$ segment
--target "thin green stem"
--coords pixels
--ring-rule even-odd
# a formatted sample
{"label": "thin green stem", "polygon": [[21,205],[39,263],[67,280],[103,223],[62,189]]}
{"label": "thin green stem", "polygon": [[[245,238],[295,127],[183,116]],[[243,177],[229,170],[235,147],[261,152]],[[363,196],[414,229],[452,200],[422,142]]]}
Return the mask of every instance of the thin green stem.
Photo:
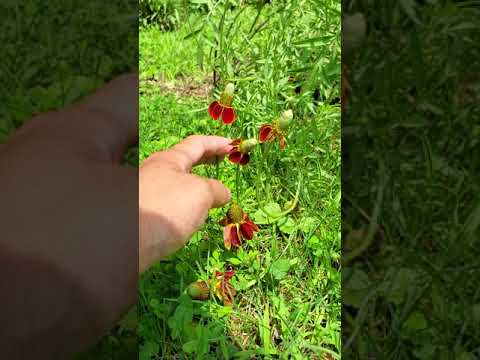
{"label": "thin green stem", "polygon": [[264,173],[266,174],[265,188],[268,201],[269,200],[271,200],[271,194],[270,181],[268,181],[272,178],[271,175],[271,170],[269,166],[269,157],[270,151],[272,144],[271,142],[268,142],[264,145],[266,145],[265,149],[262,153],[264,169]]}
{"label": "thin green stem", "polygon": [[237,165],[236,168],[236,180],[235,184],[236,188],[236,200],[239,205],[240,203],[240,165]]}

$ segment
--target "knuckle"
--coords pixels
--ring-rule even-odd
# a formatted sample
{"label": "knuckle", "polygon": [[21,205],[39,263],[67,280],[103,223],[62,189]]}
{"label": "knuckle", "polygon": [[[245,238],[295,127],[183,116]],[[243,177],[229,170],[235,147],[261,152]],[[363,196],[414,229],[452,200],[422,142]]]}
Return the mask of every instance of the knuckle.
{"label": "knuckle", "polygon": [[184,140],[193,142],[200,141],[198,140],[202,137],[199,135],[190,135]]}

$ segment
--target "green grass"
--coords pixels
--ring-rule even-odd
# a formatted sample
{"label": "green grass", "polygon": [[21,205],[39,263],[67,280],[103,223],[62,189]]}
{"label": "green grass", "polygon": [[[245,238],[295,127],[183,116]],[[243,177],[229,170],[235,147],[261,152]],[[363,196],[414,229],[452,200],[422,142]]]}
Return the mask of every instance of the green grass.
{"label": "green grass", "polygon": [[[190,31],[188,22],[175,33],[163,33],[151,28],[141,28],[140,74],[157,74],[158,79],[175,79],[179,75],[201,79],[210,76],[215,67],[222,88],[228,80],[236,83],[236,107],[240,118],[230,127],[220,126],[208,116],[207,107],[217,90],[208,98],[166,93],[161,83],[143,80],[140,85],[140,161],[154,152],[165,149],[191,134],[219,134],[231,137],[257,137],[259,126],[274,119],[283,109],[292,108],[295,116],[288,133],[286,151],[279,151],[276,144],[256,146],[249,165],[241,169],[239,190],[237,194],[235,166],[226,160],[218,165],[204,165],[194,170],[200,175],[220,178],[232,191],[233,195],[262,230],[238,251],[224,250],[222,228],[217,224],[227,209],[212,210],[206,223],[179,252],[157,264],[142,276],[139,284],[138,331],[141,358],[245,359],[251,358],[314,359],[339,358],[340,350],[340,110],[337,101],[340,69],[339,58],[339,4],[325,1],[322,9],[312,1],[293,1],[285,8],[270,6],[263,8],[254,28],[269,20],[245,43],[257,11],[254,7],[239,7],[226,11],[220,3],[201,19],[202,29],[195,37],[173,43]],[[233,308],[225,307],[213,298],[205,302],[193,301],[185,294],[185,288],[192,281],[210,278],[215,270],[223,270],[226,264],[234,264],[236,275],[232,282],[238,292]],[[203,62],[191,63],[191,59],[197,59],[199,48],[189,44],[214,42],[222,57],[208,56]],[[298,191],[298,204],[287,214],[282,211],[290,206]],[[174,64],[164,64],[158,54],[167,54]],[[267,209],[270,214],[283,214],[276,218],[268,218],[261,209]],[[232,32],[220,41],[220,35],[230,28]],[[203,54],[215,54],[205,44]],[[303,21],[294,18],[303,14]]]}
{"label": "green grass", "polygon": [[368,31],[364,44],[352,59],[350,79],[352,87],[349,110],[342,114],[343,130],[342,166],[349,171],[342,173],[343,202],[342,219],[345,238],[342,256],[343,263],[342,296],[345,305],[342,311],[343,356],[353,359],[375,358],[392,359],[478,359],[480,336],[479,289],[479,195],[480,152],[478,131],[480,124],[480,78],[480,35],[478,2],[407,2],[385,1],[361,2],[348,1],[345,5],[348,12],[360,11],[365,14]]}
{"label": "green grass", "polygon": [[173,80],[181,76],[194,76],[201,73],[197,65],[197,58],[192,50],[196,45],[193,39],[183,40],[188,34],[185,30],[173,32],[163,32],[159,29],[155,27],[151,27],[148,31],[140,31],[139,36],[139,45],[142,56],[140,60],[140,79],[165,80]]}

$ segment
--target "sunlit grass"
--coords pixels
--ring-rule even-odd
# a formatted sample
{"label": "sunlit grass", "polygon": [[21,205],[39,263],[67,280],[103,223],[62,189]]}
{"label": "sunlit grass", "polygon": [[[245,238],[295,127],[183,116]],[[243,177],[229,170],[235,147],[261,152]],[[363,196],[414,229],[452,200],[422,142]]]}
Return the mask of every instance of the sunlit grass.
{"label": "sunlit grass", "polygon": [[[250,164],[241,171],[239,201],[244,209],[260,227],[260,232],[239,251],[226,251],[223,246],[222,228],[218,224],[226,209],[212,210],[206,223],[182,250],[156,265],[141,278],[139,289],[139,336],[142,356],[164,358],[196,356],[207,359],[219,359],[281,356],[285,359],[320,359],[328,355],[338,359],[340,352],[340,111],[337,97],[340,71],[339,50],[339,4],[325,2],[323,9],[308,1],[293,1],[287,8],[266,6],[255,23],[256,7],[238,8],[226,13],[221,5],[212,12],[199,33],[185,40],[177,41],[190,32],[191,24],[187,24],[175,33],[163,33],[149,29],[142,29],[141,73],[172,80],[179,77],[210,78],[215,65],[220,88],[228,81],[236,82],[236,107],[240,118],[232,127],[221,127],[209,117],[206,109],[214,94],[208,98],[170,93],[154,82],[142,81],[140,89],[140,161],[153,152],[165,149],[191,134],[219,134],[231,137],[257,137],[259,126],[274,119],[283,110],[291,108],[295,115],[287,139],[286,151],[279,151],[276,144],[258,146],[253,152]],[[210,278],[214,269],[222,269],[228,263],[235,265],[236,276],[232,282],[238,291],[235,307],[227,308],[212,298],[206,302],[192,302],[182,293],[191,281]],[[225,160],[218,166],[202,166],[194,171],[205,176],[217,176],[235,193],[235,167]],[[291,206],[298,193],[298,203],[291,211],[274,220],[266,218],[261,208],[282,213]],[[209,41],[224,50],[223,55],[215,57],[209,49]],[[203,44],[205,59],[198,61],[199,43]],[[229,35],[220,41],[217,34]],[[303,16],[302,20],[294,19],[292,15]],[[163,56],[172,64],[163,64]],[[225,12],[224,26],[220,25]]]}

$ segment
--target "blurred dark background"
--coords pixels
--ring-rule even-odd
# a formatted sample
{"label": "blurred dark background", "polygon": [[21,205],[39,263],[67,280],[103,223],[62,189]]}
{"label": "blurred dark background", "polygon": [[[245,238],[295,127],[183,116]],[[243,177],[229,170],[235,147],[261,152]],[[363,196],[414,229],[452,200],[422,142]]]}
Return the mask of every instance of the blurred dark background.
{"label": "blurred dark background", "polygon": [[342,300],[342,344],[344,359],[478,359],[480,355],[480,259],[479,254],[480,216],[480,29],[479,25],[480,9],[478,1],[347,1],[343,2],[343,41],[344,111],[342,115]]}

